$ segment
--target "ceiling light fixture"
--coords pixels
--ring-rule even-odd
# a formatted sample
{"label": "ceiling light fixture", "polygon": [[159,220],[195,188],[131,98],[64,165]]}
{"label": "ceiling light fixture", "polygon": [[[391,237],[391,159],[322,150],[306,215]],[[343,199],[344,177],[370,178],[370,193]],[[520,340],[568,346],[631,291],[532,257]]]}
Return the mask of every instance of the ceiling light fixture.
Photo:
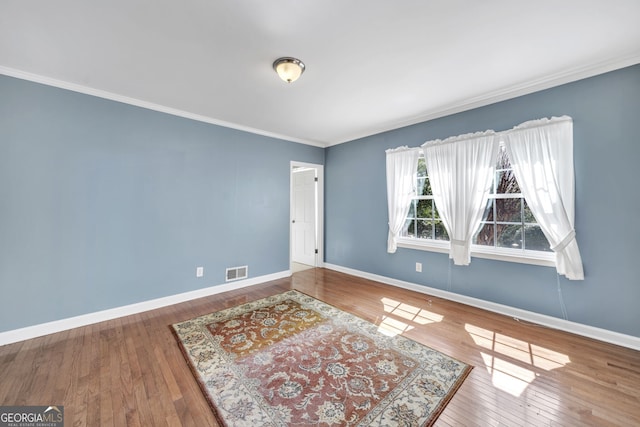
{"label": "ceiling light fixture", "polygon": [[305,64],[298,59],[290,57],[282,57],[275,60],[273,64],[273,68],[282,80],[288,83],[294,82],[301,76],[305,69]]}

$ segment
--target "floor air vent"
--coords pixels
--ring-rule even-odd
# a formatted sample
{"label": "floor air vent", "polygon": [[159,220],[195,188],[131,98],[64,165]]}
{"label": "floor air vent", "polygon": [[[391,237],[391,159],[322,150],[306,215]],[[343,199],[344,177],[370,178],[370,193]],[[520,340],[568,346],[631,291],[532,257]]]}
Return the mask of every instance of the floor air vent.
{"label": "floor air vent", "polygon": [[226,281],[232,281],[242,279],[244,279],[248,277],[248,266],[242,266],[238,267],[226,268]]}

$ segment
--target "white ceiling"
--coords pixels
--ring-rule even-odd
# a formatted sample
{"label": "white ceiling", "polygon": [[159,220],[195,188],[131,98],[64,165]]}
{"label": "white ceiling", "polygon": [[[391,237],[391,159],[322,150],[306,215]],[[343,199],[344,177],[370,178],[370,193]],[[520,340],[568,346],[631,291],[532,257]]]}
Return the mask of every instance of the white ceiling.
{"label": "white ceiling", "polygon": [[[1,0],[0,5],[0,73],[30,79],[222,125],[314,145],[328,146],[478,106],[640,62],[640,0],[539,0],[535,1],[493,0],[161,0]],[[308,70],[292,85],[281,81],[270,67],[279,56],[294,56],[305,62]]]}

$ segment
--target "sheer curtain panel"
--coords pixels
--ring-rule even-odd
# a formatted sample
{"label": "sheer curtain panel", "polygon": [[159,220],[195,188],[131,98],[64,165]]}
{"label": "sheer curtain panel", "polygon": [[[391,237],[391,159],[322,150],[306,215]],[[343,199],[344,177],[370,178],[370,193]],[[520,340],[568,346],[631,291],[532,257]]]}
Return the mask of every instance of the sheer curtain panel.
{"label": "sheer curtain panel", "polygon": [[450,257],[456,265],[468,265],[471,259],[470,252],[472,237],[480,224],[487,202],[499,145],[494,131],[477,133],[427,142],[422,145],[428,174],[436,206],[450,239]]}
{"label": "sheer curtain panel", "polygon": [[419,150],[415,148],[399,147],[399,148],[386,150],[386,167],[388,210],[389,221],[388,244],[387,251],[390,253],[395,253],[397,249],[397,238],[400,234],[404,226],[407,215],[409,211],[411,200],[415,193],[415,177],[419,154]]}
{"label": "sheer curtain panel", "polygon": [[505,133],[505,146],[513,168],[515,177],[526,201],[556,255],[556,266],[558,273],[572,280],[583,280],[584,276],[582,262],[574,230],[574,180],[573,157],[573,123],[570,117],[565,116],[557,118],[536,120],[524,123]]}

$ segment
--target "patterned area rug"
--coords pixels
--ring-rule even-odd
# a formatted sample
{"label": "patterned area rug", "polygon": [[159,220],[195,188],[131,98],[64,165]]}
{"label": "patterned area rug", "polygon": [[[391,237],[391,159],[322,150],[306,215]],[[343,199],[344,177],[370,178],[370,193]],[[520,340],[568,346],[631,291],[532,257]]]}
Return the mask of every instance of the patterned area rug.
{"label": "patterned area rug", "polygon": [[377,326],[297,291],[284,293],[172,325],[172,329],[191,368],[220,423],[229,426],[312,426],[319,425],[362,426],[424,426],[432,424],[471,370],[470,366],[401,336],[389,337],[378,332]]}

